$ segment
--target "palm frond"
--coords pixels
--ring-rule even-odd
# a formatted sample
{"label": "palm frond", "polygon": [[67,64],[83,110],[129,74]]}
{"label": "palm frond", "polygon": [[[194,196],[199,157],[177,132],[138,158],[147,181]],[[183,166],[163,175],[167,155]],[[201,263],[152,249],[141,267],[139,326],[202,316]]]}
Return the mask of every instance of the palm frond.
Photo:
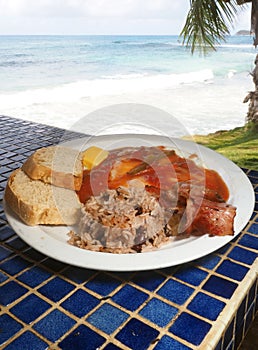
{"label": "palm frond", "polygon": [[216,50],[216,45],[225,40],[225,38],[230,32],[229,26],[233,24],[236,17],[239,7],[236,0],[224,1],[226,0],[190,0],[190,9],[187,16],[185,24],[180,34],[183,39],[183,44],[191,48],[192,53],[197,49],[201,52],[205,53],[209,50]]}

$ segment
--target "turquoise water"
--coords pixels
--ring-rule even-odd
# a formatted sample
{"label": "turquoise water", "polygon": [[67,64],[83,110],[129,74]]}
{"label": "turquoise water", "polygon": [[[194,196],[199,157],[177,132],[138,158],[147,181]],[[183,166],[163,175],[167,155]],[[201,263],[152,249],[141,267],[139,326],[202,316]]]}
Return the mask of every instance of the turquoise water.
{"label": "turquoise water", "polygon": [[131,75],[139,75],[176,74],[189,73],[199,70],[210,69],[216,77],[222,77],[231,72],[237,74],[249,71],[252,65],[252,60],[254,52],[250,36],[235,36],[229,37],[226,43],[219,47],[217,51],[202,59],[198,54],[192,56],[186,48],[182,47],[177,36],[0,36],[0,73],[1,79],[0,88],[1,92],[17,90],[23,90],[38,87],[46,87],[83,80],[111,77],[116,78]]}
{"label": "turquoise water", "polygon": [[[224,127],[229,128],[244,122],[245,109],[240,104],[251,87],[252,82],[249,74],[252,70],[256,52],[252,44],[252,38],[248,36],[229,36],[226,42],[217,47],[217,51],[211,53],[205,57],[190,54],[189,50],[182,46],[177,36],[0,36],[0,113],[31,119],[57,125],[61,124],[68,127],[71,116],[75,120],[95,109],[114,103],[147,103],[166,110],[170,113],[178,115],[183,119],[191,120],[191,129],[195,132],[208,132]],[[227,124],[224,119],[218,120],[218,113],[227,113]],[[209,113],[209,124],[203,125],[203,117]]]}

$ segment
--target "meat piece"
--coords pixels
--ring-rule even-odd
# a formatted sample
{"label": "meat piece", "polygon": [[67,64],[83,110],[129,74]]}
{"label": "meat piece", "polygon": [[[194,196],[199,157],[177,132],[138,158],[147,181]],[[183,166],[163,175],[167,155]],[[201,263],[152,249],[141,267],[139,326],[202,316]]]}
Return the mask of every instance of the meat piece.
{"label": "meat piece", "polygon": [[[234,224],[234,218],[236,214],[236,208],[228,204],[222,203],[218,203],[214,202],[204,199],[201,204],[199,208],[196,208],[196,205],[191,198],[187,201],[186,214],[187,218],[188,226],[186,230],[188,234],[200,235],[208,233],[213,236],[218,236],[233,235],[234,233],[233,222]],[[191,221],[191,224],[188,222]],[[196,211],[196,213],[193,212]]]}

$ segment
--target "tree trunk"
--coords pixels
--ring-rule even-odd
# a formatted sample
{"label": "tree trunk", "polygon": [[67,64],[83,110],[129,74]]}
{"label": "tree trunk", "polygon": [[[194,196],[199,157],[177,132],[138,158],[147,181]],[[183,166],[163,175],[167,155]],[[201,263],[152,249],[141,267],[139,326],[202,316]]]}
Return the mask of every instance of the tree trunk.
{"label": "tree trunk", "polygon": [[258,127],[258,56],[257,54],[254,64],[255,62],[255,67],[252,73],[253,80],[255,87],[255,91],[253,91],[249,92],[249,93],[244,100],[244,104],[245,103],[249,101],[249,105],[248,112],[246,118],[246,122],[252,122],[256,124]]}

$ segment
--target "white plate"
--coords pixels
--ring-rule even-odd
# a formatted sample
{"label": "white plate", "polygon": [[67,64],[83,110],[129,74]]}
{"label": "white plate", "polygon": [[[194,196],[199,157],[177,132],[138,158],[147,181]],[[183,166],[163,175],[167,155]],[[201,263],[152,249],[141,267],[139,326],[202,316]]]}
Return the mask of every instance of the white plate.
{"label": "white plate", "polygon": [[240,168],[232,162],[221,155],[205,147],[201,146],[189,141],[161,136],[147,135],[135,135],[130,134],[126,135],[98,136],[92,138],[78,139],[65,143],[66,145],[81,150],[93,145],[108,149],[112,149],[127,146],[137,146],[142,145],[147,146],[160,145],[164,145],[171,148],[175,148],[177,152],[181,152],[186,158],[189,154],[196,153],[205,166],[215,170],[222,176],[228,187],[230,192],[229,203],[237,207],[237,213],[234,222],[235,236],[210,237],[206,235],[199,237],[192,237],[170,243],[155,251],[132,254],[116,254],[88,251],[72,246],[67,243],[69,227],[39,226],[31,227],[24,224],[12,211],[6,204],[5,207],[5,213],[10,225],[19,236],[27,243],[34,248],[50,257],[69,264],[85,268],[114,271],[130,271],[155,269],[167,267],[191,261],[204,256],[220,248],[229,242],[238,235],[248,222],[253,212],[255,201],[254,192],[251,184],[248,178]]}

